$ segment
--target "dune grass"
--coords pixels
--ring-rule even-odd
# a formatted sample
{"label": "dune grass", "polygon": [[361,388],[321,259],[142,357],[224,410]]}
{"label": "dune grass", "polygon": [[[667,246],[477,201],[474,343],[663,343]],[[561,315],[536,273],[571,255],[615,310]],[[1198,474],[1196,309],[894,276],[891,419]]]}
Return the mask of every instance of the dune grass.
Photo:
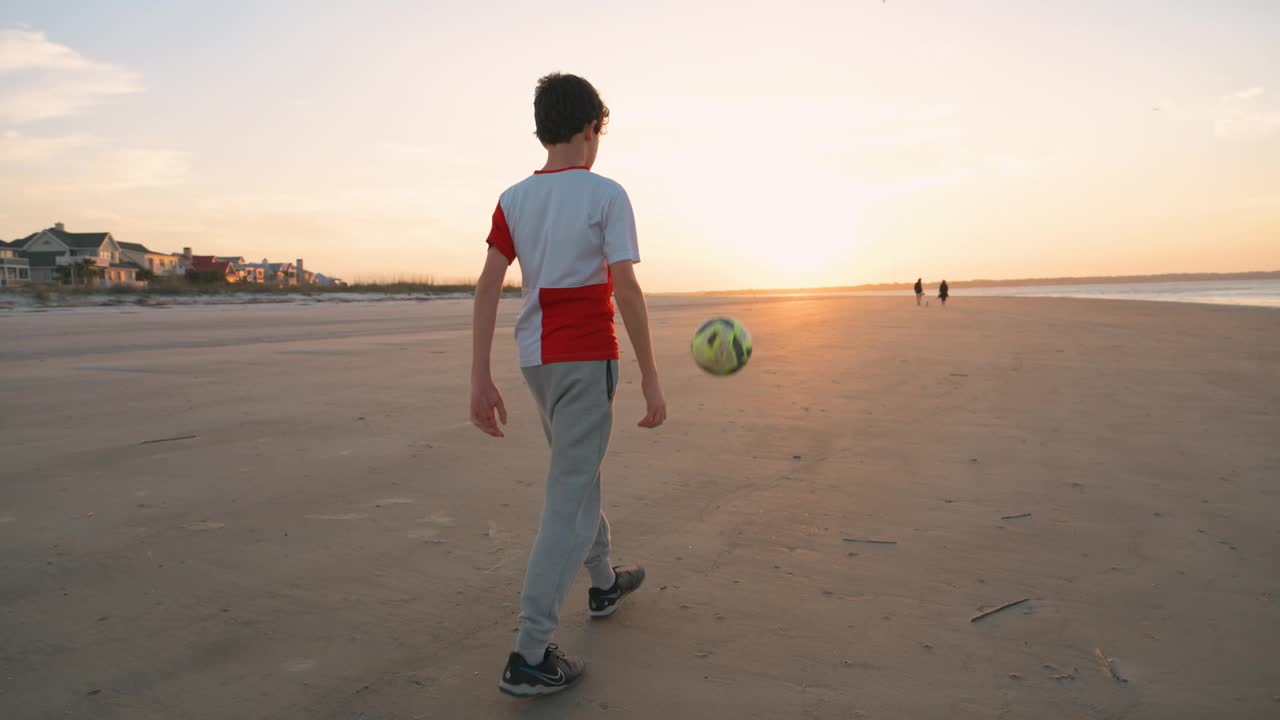
{"label": "dune grass", "polygon": [[[118,301],[145,303],[149,298],[250,296],[264,299],[328,295],[447,297],[474,294],[475,282],[437,282],[430,278],[403,279],[362,282],[337,286],[299,286],[214,282],[191,282],[183,278],[158,278],[144,286],[120,286],[105,288],[49,284],[37,284],[5,289],[6,294],[27,295],[35,305],[79,305],[93,297],[107,296]],[[520,285],[504,285],[503,294],[507,297],[519,297],[521,290]]]}

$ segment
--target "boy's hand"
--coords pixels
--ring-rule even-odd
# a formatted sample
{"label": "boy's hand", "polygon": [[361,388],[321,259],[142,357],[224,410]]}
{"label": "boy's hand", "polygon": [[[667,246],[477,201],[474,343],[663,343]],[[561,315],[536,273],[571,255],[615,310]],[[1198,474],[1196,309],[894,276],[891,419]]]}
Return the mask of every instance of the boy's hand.
{"label": "boy's hand", "polygon": [[639,427],[651,429],[661,426],[667,418],[667,405],[658,378],[642,378],[642,391],[647,405],[647,414],[638,423]]}
{"label": "boy's hand", "polygon": [[659,381],[650,336],[646,301],[635,275],[634,260],[622,260],[609,265],[614,284],[614,295],[632,343],[642,375],[642,389],[647,408],[646,415],[638,423],[639,427],[652,429],[661,426],[667,418],[667,406]]}
{"label": "boy's hand", "polygon": [[487,434],[496,437],[505,437],[498,423],[499,418],[502,425],[507,424],[507,415],[501,394],[492,380],[473,380],[471,392],[471,423]]}

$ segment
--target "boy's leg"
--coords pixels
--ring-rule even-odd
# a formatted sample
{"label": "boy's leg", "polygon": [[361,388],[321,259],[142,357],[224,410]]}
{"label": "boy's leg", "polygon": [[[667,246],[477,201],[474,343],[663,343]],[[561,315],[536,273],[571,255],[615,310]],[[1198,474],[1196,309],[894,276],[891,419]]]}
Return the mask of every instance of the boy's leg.
{"label": "boy's leg", "polygon": [[609,380],[613,368],[606,369],[606,361],[571,363],[558,363],[525,369],[525,375],[549,429],[551,457],[540,527],[529,561],[523,592],[516,650],[532,665],[540,662],[558,624],[560,607],[579,569],[601,533],[600,467],[608,444],[612,421],[612,401]]}
{"label": "boy's leg", "polygon": [[591,579],[591,586],[596,588],[607,589],[612,587],[615,579],[615,575],[610,558],[610,528],[605,514],[601,511],[596,536],[590,548],[584,563]]}

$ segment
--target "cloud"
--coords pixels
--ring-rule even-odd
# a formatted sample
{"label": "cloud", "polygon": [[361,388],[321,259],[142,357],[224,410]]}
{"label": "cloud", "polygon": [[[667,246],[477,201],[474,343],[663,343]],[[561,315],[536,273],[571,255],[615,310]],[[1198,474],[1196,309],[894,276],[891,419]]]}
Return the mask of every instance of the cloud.
{"label": "cloud", "polygon": [[41,32],[22,30],[0,30],[0,121],[22,124],[74,114],[110,97],[130,94],[142,91],[140,76],[136,73],[117,66],[88,59],[73,49],[51,41]]}
{"label": "cloud", "polygon": [[99,186],[103,189],[120,190],[166,187],[184,184],[190,177],[190,153],[166,149],[136,148],[123,148],[107,152],[103,158],[102,167],[111,169],[111,176]]}
{"label": "cloud", "polygon": [[96,144],[98,140],[89,136],[77,135],[57,137],[37,137],[27,136],[12,130],[0,134],[0,164],[10,168],[22,165],[35,165],[46,164],[65,156],[70,152]]}
{"label": "cloud", "polygon": [[1258,140],[1268,138],[1280,131],[1280,110],[1270,110],[1268,111],[1240,111],[1228,113],[1215,120],[1215,134],[1221,138],[1236,140]]}
{"label": "cloud", "polygon": [[0,134],[0,166],[12,170],[5,179],[20,183],[30,191],[56,195],[66,193],[105,193],[178,186],[190,180],[190,154],[178,150],[120,145],[104,139],[85,135],[51,136],[30,136],[11,130]]}
{"label": "cloud", "polygon": [[1262,107],[1262,97],[1265,90],[1261,87],[1252,87],[1228,95],[1222,98],[1212,111],[1214,133],[1217,137],[1229,140],[1245,141],[1266,139],[1280,132],[1280,107]]}
{"label": "cloud", "polygon": [[232,193],[204,196],[201,203],[201,210],[214,215],[247,217],[308,218],[316,219],[345,217],[362,220],[379,219],[392,219],[418,222],[425,221],[432,203],[432,193],[426,190],[405,189],[391,186],[333,188],[321,193],[296,191],[253,193]]}

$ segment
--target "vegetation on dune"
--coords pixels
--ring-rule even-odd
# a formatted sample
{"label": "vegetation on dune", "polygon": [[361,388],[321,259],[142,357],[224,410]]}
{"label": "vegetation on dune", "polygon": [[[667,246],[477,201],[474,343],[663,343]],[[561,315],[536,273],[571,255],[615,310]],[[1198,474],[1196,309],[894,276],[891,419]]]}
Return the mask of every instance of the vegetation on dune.
{"label": "vegetation on dune", "polygon": [[[76,304],[93,296],[109,296],[115,303],[131,299],[142,305],[151,298],[196,297],[229,297],[242,296],[260,299],[347,295],[362,296],[386,295],[391,296],[443,297],[473,294],[476,287],[473,282],[440,283],[430,278],[362,282],[331,286],[303,285],[270,285],[227,282],[206,277],[196,278],[157,276],[144,286],[115,286],[107,288],[97,288],[80,285],[37,284],[5,289],[4,294],[29,296],[37,305]],[[504,287],[504,295],[508,297],[520,296],[520,286],[510,284]]]}

